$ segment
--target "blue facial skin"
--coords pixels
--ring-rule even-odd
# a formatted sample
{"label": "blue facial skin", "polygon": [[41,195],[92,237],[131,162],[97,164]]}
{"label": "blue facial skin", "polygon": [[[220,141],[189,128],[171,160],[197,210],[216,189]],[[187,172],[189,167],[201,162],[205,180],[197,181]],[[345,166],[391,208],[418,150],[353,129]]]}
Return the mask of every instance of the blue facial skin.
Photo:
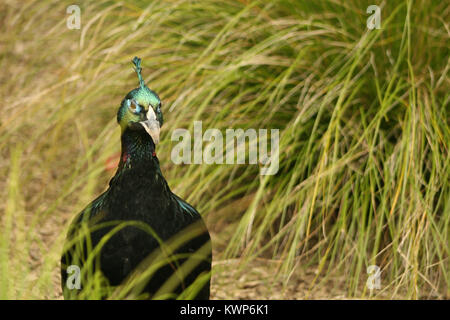
{"label": "blue facial skin", "polygon": [[125,103],[128,108],[135,114],[140,114],[143,109],[135,100],[126,99]]}

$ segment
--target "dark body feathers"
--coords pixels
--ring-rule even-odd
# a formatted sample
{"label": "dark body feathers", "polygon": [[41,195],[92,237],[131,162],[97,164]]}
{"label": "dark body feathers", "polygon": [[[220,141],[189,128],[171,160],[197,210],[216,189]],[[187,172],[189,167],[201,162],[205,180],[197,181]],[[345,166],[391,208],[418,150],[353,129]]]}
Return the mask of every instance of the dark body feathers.
{"label": "dark body feathers", "polygon": [[[211,257],[210,236],[200,215],[194,208],[172,193],[160,170],[159,163],[154,152],[155,146],[149,135],[143,130],[127,130],[122,135],[122,155],[118,170],[110,182],[109,188],[78,215],[72,223],[66,241],[73,239],[84,222],[89,227],[90,233],[89,240],[84,239],[81,252],[75,249],[75,245],[68,246],[61,260],[62,287],[66,298],[70,292],[66,287],[67,274],[66,267],[72,264],[83,264],[87,258],[88,247],[94,248],[115,227],[119,221],[134,222],[149,226],[164,243],[177,235],[189,236],[189,231],[196,235],[191,237],[175,250],[174,254],[184,254],[185,256],[159,269],[150,279],[142,291],[150,299],[185,261],[202,247],[206,248],[206,254],[197,261],[194,269],[183,276],[182,280],[171,292],[174,299],[201,274],[209,274],[211,267]],[[113,234],[100,251],[94,270],[100,270],[112,286],[119,286],[151,254],[160,247],[159,241],[152,234],[138,226],[127,226]],[[194,298],[201,299],[209,299],[209,279]],[[147,261],[143,270],[151,266],[151,261]],[[109,223],[112,225],[97,229],[95,228]],[[195,225],[195,231],[185,229]],[[82,285],[86,278],[82,278]]]}

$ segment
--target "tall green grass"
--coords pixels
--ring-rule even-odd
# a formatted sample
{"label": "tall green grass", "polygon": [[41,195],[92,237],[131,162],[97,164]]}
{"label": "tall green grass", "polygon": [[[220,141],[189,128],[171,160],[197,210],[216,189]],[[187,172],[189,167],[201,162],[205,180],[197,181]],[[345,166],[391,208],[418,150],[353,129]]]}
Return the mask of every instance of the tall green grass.
{"label": "tall green grass", "polygon": [[[449,5],[438,1],[385,1],[381,3],[381,29],[368,30],[366,25],[368,1],[191,1],[90,1],[81,3],[81,30],[69,30],[66,26],[68,2],[50,1],[9,2],[0,4],[2,32],[0,36],[1,96],[0,121],[1,228],[0,237],[0,299],[59,298],[58,270],[62,244],[70,219],[105,188],[113,173],[105,169],[109,157],[118,158],[120,133],[114,117],[122,97],[137,84],[129,62],[135,56],[142,57],[145,82],[162,97],[165,122],[158,151],[162,170],[172,189],[195,206],[203,214],[213,235],[214,275],[220,279],[223,261],[236,263],[235,279],[249,270],[257,257],[276,261],[277,272],[273,279],[287,286],[298,278],[297,270],[314,268],[316,277],[308,284],[310,296],[330,278],[344,279],[340,285],[346,297],[405,298],[449,297],[449,227],[450,223],[449,162]],[[258,165],[174,165],[169,157],[174,146],[170,136],[176,127],[192,130],[194,120],[203,120],[203,128],[280,129],[280,171],[274,176],[260,176]],[[382,267],[381,290],[371,292],[366,289],[367,267],[374,264]]]}

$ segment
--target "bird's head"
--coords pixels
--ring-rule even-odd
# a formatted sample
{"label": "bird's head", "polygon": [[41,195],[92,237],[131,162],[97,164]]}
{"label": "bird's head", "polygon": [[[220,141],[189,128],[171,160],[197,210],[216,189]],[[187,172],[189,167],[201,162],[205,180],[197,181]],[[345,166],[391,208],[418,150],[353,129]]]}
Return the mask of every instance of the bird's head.
{"label": "bird's head", "polygon": [[159,96],[145,85],[141,73],[141,59],[136,57],[132,60],[139,80],[139,87],[134,89],[128,93],[122,101],[117,114],[117,120],[122,129],[122,133],[127,129],[136,130],[140,130],[144,129],[151,137],[155,145],[159,142],[160,127],[163,125],[163,118],[161,108],[161,102]]}

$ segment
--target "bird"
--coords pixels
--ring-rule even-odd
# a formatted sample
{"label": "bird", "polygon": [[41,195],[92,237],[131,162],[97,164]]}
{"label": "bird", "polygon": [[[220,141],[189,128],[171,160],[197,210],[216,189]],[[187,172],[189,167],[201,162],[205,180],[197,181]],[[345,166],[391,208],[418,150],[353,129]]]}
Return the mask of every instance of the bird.
{"label": "bird", "polygon": [[108,188],[75,217],[69,226],[61,259],[61,287],[65,299],[118,299],[125,298],[148,299],[209,299],[210,293],[212,251],[210,234],[202,217],[194,207],[172,192],[162,173],[156,151],[160,138],[160,129],[163,124],[162,104],[158,95],[145,84],[142,75],[141,59],[135,56],[132,61],[139,80],[139,86],[129,92],[121,102],[117,115],[117,121],[121,129],[121,154],[116,173],[110,181]]}

